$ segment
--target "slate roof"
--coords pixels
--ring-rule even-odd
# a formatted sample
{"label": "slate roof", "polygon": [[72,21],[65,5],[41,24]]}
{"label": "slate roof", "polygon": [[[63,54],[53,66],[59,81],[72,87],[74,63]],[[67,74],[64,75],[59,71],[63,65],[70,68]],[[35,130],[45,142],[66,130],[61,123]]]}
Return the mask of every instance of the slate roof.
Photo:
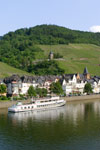
{"label": "slate roof", "polygon": [[56,80],[54,79],[59,79],[62,77],[60,76],[54,76],[50,75],[46,76],[27,76],[25,75],[20,77],[19,75],[13,75],[10,77],[8,77],[4,79],[4,83],[7,83],[5,84],[10,83],[13,81],[19,82],[19,81],[23,83],[33,83],[34,80],[35,82],[41,84],[45,82],[45,81],[49,81],[52,82]]}
{"label": "slate roof", "polygon": [[67,81],[73,78],[74,77],[72,76],[76,74],[65,74],[63,77],[63,79],[65,79]]}
{"label": "slate roof", "polygon": [[17,82],[21,80],[19,75],[14,75],[16,74],[12,75],[11,77],[7,77],[3,80],[5,84],[6,83],[7,84],[8,83],[12,83],[10,82],[16,81]]}
{"label": "slate roof", "polygon": [[[25,75],[20,77],[19,75],[13,75],[9,77],[7,77],[3,80],[5,84],[6,83],[7,84],[13,82],[13,81],[25,83],[33,83],[34,81],[39,84],[44,84],[46,81],[53,82],[56,80],[54,79],[59,79],[61,83],[62,83],[64,79],[67,81],[72,80],[73,76],[74,75],[78,76],[76,75],[78,74],[66,74],[62,76],[47,75],[49,76],[27,76]],[[80,77],[81,78],[77,80],[77,82],[81,82],[81,81],[85,82],[85,81],[93,83],[93,82],[97,82],[98,83],[100,79],[100,76],[96,76],[92,77],[89,81],[89,79],[87,80],[84,75],[85,74],[79,74]],[[85,69],[84,73],[87,73],[88,72],[86,68]]]}
{"label": "slate roof", "polygon": [[87,67],[85,67],[84,70],[83,75],[89,74]]}

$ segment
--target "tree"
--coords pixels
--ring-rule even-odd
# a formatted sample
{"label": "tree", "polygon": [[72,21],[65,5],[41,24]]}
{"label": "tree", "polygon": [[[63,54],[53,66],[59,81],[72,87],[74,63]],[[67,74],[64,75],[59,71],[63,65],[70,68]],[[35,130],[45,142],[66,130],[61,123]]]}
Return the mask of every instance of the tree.
{"label": "tree", "polygon": [[84,88],[84,92],[88,93],[86,94],[93,93],[92,88],[90,83],[86,83]]}
{"label": "tree", "polygon": [[55,83],[54,81],[50,86],[50,89],[51,93],[54,93],[58,95],[63,94],[63,90],[61,85],[59,81]]}
{"label": "tree", "polygon": [[1,84],[0,87],[0,94],[6,93],[6,88],[7,90],[6,85],[2,84]]}
{"label": "tree", "polygon": [[30,86],[28,90],[28,95],[31,97],[36,97],[36,91],[33,86]]}
{"label": "tree", "polygon": [[43,88],[36,88],[36,94],[40,97],[46,97],[48,92],[47,93],[47,89]]}
{"label": "tree", "polygon": [[42,95],[42,93],[41,88],[36,88],[36,93],[40,98]]}
{"label": "tree", "polygon": [[59,66],[57,62],[53,60],[49,61],[46,60],[44,61],[39,62],[33,66],[34,73],[37,75],[51,75],[49,74],[54,75],[59,75],[64,74],[65,71],[61,68]]}
{"label": "tree", "polygon": [[43,88],[42,89],[42,96],[45,97],[46,97],[48,92],[47,93],[47,89]]}

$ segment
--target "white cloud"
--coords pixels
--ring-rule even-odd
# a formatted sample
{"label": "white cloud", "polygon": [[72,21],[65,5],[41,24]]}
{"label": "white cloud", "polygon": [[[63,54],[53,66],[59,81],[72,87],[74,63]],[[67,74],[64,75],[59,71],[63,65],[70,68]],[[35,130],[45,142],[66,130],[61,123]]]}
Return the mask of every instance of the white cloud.
{"label": "white cloud", "polygon": [[92,26],[92,28],[91,26],[89,30],[92,32],[100,32],[100,26]]}

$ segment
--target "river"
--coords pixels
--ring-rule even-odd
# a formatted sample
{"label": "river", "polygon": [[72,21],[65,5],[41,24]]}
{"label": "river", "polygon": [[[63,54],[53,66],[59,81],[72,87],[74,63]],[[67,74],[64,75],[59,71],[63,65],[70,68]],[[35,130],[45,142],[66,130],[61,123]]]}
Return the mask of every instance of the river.
{"label": "river", "polygon": [[68,103],[63,107],[57,108],[57,109],[41,111],[26,112],[18,113],[9,113],[8,114],[7,109],[0,109],[0,150],[99,150],[100,148],[100,103],[99,99],[94,101],[82,102],[76,102]]}

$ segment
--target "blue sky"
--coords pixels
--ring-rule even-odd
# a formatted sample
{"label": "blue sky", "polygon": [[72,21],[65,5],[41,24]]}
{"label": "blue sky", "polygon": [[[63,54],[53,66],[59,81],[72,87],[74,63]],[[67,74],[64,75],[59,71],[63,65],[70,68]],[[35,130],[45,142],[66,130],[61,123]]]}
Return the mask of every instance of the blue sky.
{"label": "blue sky", "polygon": [[0,20],[1,18],[0,25],[0,35],[6,34],[7,32],[11,31],[15,31],[16,29],[28,27],[32,27],[36,25],[45,24],[54,24],[66,27],[72,29],[87,31],[89,31],[91,26],[98,26],[99,29],[100,27],[100,15],[99,17],[100,11],[100,0],[0,0]]}

